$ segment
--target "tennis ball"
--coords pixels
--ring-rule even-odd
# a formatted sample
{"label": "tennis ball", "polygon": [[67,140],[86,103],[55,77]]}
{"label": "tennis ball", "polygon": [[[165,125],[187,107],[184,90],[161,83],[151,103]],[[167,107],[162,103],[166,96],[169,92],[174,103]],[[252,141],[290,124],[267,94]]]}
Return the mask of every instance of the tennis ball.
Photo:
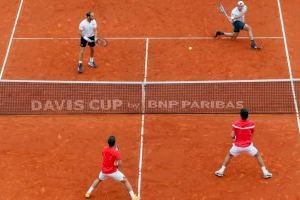
{"label": "tennis ball", "polygon": [[191,52],[192,48],[191,46],[187,48],[189,49],[187,50],[190,50]]}

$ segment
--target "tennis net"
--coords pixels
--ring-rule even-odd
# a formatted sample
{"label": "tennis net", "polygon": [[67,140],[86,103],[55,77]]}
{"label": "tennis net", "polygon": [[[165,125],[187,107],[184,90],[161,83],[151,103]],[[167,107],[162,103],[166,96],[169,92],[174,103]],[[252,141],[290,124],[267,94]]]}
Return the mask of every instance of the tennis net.
{"label": "tennis net", "polygon": [[0,80],[0,114],[78,114],[91,113],[95,114],[102,113],[162,113],[160,114],[191,113],[237,113],[241,108],[245,107],[249,109],[251,113],[295,113],[295,102],[299,99],[300,85],[300,81],[295,79],[292,83],[289,79],[276,79],[272,80],[248,80],[218,81],[188,81],[166,82],[106,82],[62,81],[34,81]]}

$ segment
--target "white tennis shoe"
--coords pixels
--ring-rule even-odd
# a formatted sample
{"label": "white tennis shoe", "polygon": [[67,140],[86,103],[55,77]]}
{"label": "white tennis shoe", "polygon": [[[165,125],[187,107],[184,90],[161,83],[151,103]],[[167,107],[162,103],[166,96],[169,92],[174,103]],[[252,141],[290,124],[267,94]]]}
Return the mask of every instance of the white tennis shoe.
{"label": "white tennis shoe", "polygon": [[219,170],[215,171],[215,175],[219,177],[223,177],[224,175],[224,170],[223,172],[220,168]]}
{"label": "white tennis shoe", "polygon": [[139,197],[135,195],[136,196],[132,197],[132,200],[140,200],[140,198]]}
{"label": "white tennis shoe", "polygon": [[92,68],[96,68],[97,66],[95,62],[88,62],[88,65]]}
{"label": "white tennis shoe", "polygon": [[87,192],[85,195],[85,198],[88,199],[91,197],[91,194]]}
{"label": "white tennis shoe", "polygon": [[271,174],[268,170],[266,173],[263,173],[263,178],[266,179],[272,178],[272,172]]}

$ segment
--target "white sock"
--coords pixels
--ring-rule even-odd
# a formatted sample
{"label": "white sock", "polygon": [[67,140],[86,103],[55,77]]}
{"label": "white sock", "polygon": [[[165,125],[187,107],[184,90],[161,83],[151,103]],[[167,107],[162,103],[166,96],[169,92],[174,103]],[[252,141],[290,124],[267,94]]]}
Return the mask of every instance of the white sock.
{"label": "white sock", "polygon": [[88,189],[87,193],[91,193],[94,189],[92,186]]}
{"label": "white sock", "polygon": [[94,58],[92,57],[90,57],[90,62],[93,62],[94,60]]}
{"label": "white sock", "polygon": [[131,191],[129,191],[129,193],[132,199],[135,195],[134,193],[131,189]]}
{"label": "white sock", "polygon": [[268,173],[268,171],[264,165],[262,168],[261,166],[262,171],[264,174]]}
{"label": "white sock", "polygon": [[224,172],[226,167],[223,165],[222,166],[220,169],[221,172]]}

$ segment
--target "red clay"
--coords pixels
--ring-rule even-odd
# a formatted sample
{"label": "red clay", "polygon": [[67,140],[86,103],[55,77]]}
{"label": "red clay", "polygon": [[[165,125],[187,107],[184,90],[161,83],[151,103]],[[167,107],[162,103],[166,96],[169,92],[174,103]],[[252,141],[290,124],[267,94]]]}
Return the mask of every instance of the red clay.
{"label": "red clay", "polygon": [[11,1],[1,1],[0,4],[1,12],[6,13],[1,15],[0,16],[0,22],[1,20],[0,30],[1,34],[0,35],[0,67],[1,67],[4,61],[4,59],[11,34],[11,30],[12,30],[15,18],[16,11],[18,6],[18,0],[13,0]]}
{"label": "red clay", "polygon": [[[281,40],[269,40],[257,41],[266,48],[258,52],[250,49],[250,42],[247,40],[238,40],[234,41],[228,40],[181,40],[151,41],[150,46],[148,80],[151,81],[162,81],[169,80],[173,81],[180,80],[226,80],[235,79],[239,80],[252,79],[283,78],[288,78],[288,70],[287,70],[283,44]],[[188,50],[189,46],[191,46],[193,50]]]}
{"label": "red clay", "polygon": [[[94,10],[96,19],[98,19],[102,28],[101,33],[107,36],[114,37],[154,36],[210,36],[218,27],[231,29],[230,25],[225,20],[223,16],[217,12],[216,6],[216,2],[212,1],[176,0],[168,0],[162,1],[158,0],[146,1],[129,0],[125,2],[117,2],[113,0],[99,1],[94,0],[90,1],[78,0],[76,1],[66,0],[63,5],[60,0],[44,1],[37,1],[29,0],[25,2],[21,21],[18,25],[17,36],[22,37],[78,37],[77,30],[78,24],[88,9]],[[247,21],[253,26],[255,35],[264,36],[281,36],[281,29],[279,21],[274,22],[274,19],[278,19],[278,10],[276,1],[258,1],[254,2],[249,2],[249,12],[247,16]],[[231,0],[222,1],[228,10],[234,6]],[[38,16],[33,19],[33,16]],[[259,19],[257,13],[259,13]]]}
{"label": "red clay", "polygon": [[300,143],[294,115],[254,115],[250,118],[256,122],[256,131],[254,135],[254,142],[256,146],[262,154],[266,164],[273,173],[274,177],[268,181],[261,178],[261,171],[255,159],[246,155],[242,155],[233,159],[227,169],[226,174],[223,178],[219,178],[214,175],[214,171],[219,168],[226,154],[231,146],[232,139],[230,138],[231,126],[232,121],[236,120],[238,116],[232,115],[152,115],[146,117],[145,151],[144,155],[143,182],[142,195],[144,200],[159,199],[184,199],[188,200],[211,199],[265,199],[269,200],[296,199],[300,198],[299,186],[300,170]]}
{"label": "red clay", "polygon": [[[100,116],[90,115],[71,115],[69,116],[4,116],[0,117],[0,125],[1,131],[0,138],[1,142],[0,151],[0,156],[1,160],[0,167],[0,199],[4,199],[8,200],[13,199],[31,200],[36,199],[83,199],[85,193],[91,183],[98,174],[100,169],[101,155],[102,148],[106,145],[106,139],[111,134],[115,134],[118,140],[122,155],[123,161],[123,165],[122,170],[131,181],[136,191],[139,156],[139,141],[140,121],[141,117],[138,115],[104,115]],[[118,183],[109,181],[102,184],[94,194],[95,199],[99,199],[106,195],[108,199],[129,199],[125,188]]]}
{"label": "red clay", "polygon": [[284,24],[285,26],[288,45],[288,47],[290,55],[291,66],[294,74],[293,74],[295,78],[300,78],[300,67],[299,69],[300,63],[300,40],[298,34],[300,30],[300,23],[297,19],[300,17],[300,13],[295,8],[296,5],[299,5],[300,1],[298,0],[292,0],[290,1],[282,1],[282,10],[284,18]]}
{"label": "red clay", "polygon": [[[15,42],[14,47],[11,52],[12,55],[7,64],[4,75],[4,79],[54,80],[82,80],[123,81],[142,81],[144,72],[144,57],[145,41],[141,40],[132,40],[110,41],[108,47],[104,48],[98,47],[96,50],[96,61],[98,68],[94,69],[90,69],[87,64],[89,56],[89,48],[86,49],[84,62],[85,72],[82,74],[78,74],[77,69],[77,62],[79,50],[79,40],[69,40],[65,41],[59,40],[48,40],[44,41],[38,40],[29,41],[19,40]],[[53,48],[53,52],[49,51]]]}
{"label": "red clay", "polygon": [[[178,199],[185,200],[225,199],[262,199],[267,200],[300,199],[300,170],[300,147],[298,131],[294,115],[256,115],[251,117],[256,123],[255,144],[262,153],[266,163],[275,176],[270,180],[261,180],[259,168],[255,160],[247,156],[241,156],[233,160],[224,178],[219,179],[212,174],[220,165],[230,146],[230,123],[238,117],[233,115],[147,115],[145,123],[144,154],[142,184],[142,198],[146,200]],[[0,148],[0,199],[82,199],[83,195],[93,179],[99,171],[100,153],[108,134],[115,133],[119,139],[124,160],[123,170],[133,184],[136,192],[138,169],[141,115],[75,115],[71,116],[0,116],[0,138],[2,142]],[[90,9],[94,10],[100,27],[100,35],[115,37],[211,36],[216,29],[232,30],[221,14],[216,11],[216,2],[187,0],[144,1],[130,0],[123,3],[110,0],[104,2],[77,0],[78,1],[65,0],[63,5],[60,0],[44,1],[25,0],[15,37],[62,37],[69,38],[78,37],[77,27],[85,12]],[[237,79],[288,78],[288,71],[282,39],[264,39],[257,42],[265,48],[261,52],[250,51],[248,40],[209,40],[164,41],[150,40],[149,50],[148,81],[159,80],[212,80]],[[78,40],[29,40],[21,41],[14,41],[4,75],[5,79],[86,80],[138,81],[144,80],[145,40],[122,40],[110,41],[109,48],[97,48],[96,57],[100,66],[97,70],[86,70],[84,74],[78,75],[75,70],[78,54]],[[282,36],[277,4],[275,1],[248,1],[249,11],[247,21],[254,29],[255,36],[274,37]],[[299,22],[295,20],[299,14],[295,8],[299,4],[299,0],[282,1],[293,71],[296,77],[300,77],[299,64]],[[0,59],[4,57],[18,2],[19,1],[1,1],[0,5],[8,15],[0,15],[1,27]],[[94,199],[129,199],[126,191],[121,185],[108,181],[100,186],[94,194]],[[229,10],[233,5],[231,0],[224,0],[224,4]],[[188,51],[189,46],[193,47],[193,51]]]}

